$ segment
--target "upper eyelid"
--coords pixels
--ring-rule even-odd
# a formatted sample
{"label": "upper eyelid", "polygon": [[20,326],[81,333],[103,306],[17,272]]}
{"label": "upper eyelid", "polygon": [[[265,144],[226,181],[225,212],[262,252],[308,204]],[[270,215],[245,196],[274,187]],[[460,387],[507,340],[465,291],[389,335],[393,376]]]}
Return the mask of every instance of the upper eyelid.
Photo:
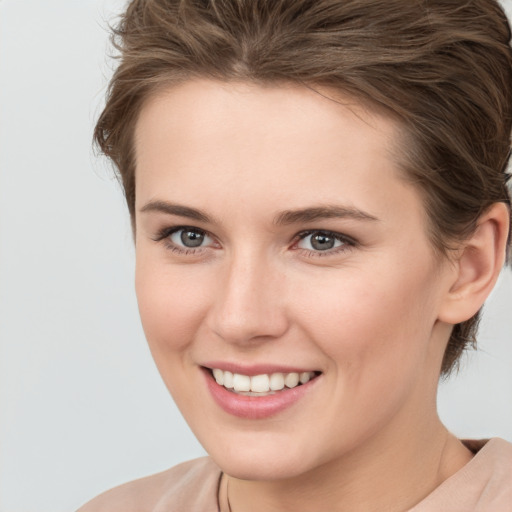
{"label": "upper eyelid", "polygon": [[173,226],[166,227],[158,231],[156,235],[153,239],[157,241],[164,239],[177,232],[184,230],[188,230],[200,232],[212,238],[216,238],[210,232],[204,229],[193,226],[183,225]]}
{"label": "upper eyelid", "polygon": [[300,232],[295,235],[295,241],[306,237],[314,233],[322,233],[333,236],[333,237],[344,241],[354,245],[358,242],[352,237],[343,233],[338,232],[330,230],[322,229],[309,229]]}

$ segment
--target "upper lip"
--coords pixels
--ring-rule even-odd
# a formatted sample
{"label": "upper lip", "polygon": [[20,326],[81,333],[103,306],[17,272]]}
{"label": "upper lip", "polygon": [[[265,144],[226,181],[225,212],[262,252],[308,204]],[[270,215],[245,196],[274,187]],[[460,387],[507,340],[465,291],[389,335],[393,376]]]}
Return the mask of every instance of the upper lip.
{"label": "upper lip", "polygon": [[234,374],[239,374],[249,376],[253,376],[265,374],[282,373],[301,373],[305,372],[318,371],[309,367],[288,366],[284,365],[260,363],[261,364],[248,364],[224,361],[208,361],[200,365],[211,370],[214,369],[219,369],[223,371],[228,371]]}

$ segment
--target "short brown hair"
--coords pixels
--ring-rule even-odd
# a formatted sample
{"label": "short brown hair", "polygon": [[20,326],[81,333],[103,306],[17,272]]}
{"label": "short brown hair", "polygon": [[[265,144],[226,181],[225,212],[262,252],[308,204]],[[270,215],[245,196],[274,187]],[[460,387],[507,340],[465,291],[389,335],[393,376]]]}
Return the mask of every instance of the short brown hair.
{"label": "short brown hair", "polygon": [[[113,33],[114,46],[120,51],[120,63],[110,83],[106,105],[97,123],[94,135],[97,146],[115,163],[122,181],[130,214],[135,217],[135,158],[132,134],[144,100],[161,87],[199,77],[267,83],[293,82],[313,87],[321,86],[347,93],[369,104],[382,107],[398,119],[402,130],[401,164],[405,176],[421,191],[429,221],[429,232],[435,249],[445,256],[453,242],[462,240],[474,231],[478,218],[495,202],[506,202],[510,207],[510,194],[506,182],[512,118],[512,57],[510,28],[503,10],[495,0],[132,0]],[[442,375],[449,375],[467,346],[474,345],[479,313],[472,318],[454,326],[442,363]]]}

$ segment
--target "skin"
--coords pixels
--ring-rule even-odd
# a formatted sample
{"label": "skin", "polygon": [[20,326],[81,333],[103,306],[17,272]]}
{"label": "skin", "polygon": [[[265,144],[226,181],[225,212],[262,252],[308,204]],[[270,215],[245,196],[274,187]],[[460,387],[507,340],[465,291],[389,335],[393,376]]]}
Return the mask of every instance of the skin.
{"label": "skin", "polygon": [[[196,436],[225,473],[221,492],[228,490],[232,511],[298,511],[327,510],[376,511],[407,510],[470,460],[472,454],[442,426],[436,411],[436,392],[442,358],[452,325],[475,313],[493,286],[502,257],[507,209],[498,207],[479,229],[482,247],[496,238],[495,254],[485,258],[477,251],[461,251],[456,262],[435,256],[427,234],[425,212],[418,192],[403,180],[392,152],[399,133],[394,121],[344,98],[341,105],[309,89],[291,85],[270,87],[197,80],[163,91],[146,102],[136,126],[136,289],[143,326],[154,358],[165,383]],[[268,419],[250,420],[228,415],[210,398],[200,366],[210,360],[251,363],[284,364],[322,371],[314,389],[291,407]],[[274,222],[283,211],[335,205],[361,212],[373,219],[346,217],[299,219],[283,224]],[[201,247],[191,250],[180,246],[180,236],[162,236],[163,231],[182,226],[194,227],[208,235]],[[344,235],[338,246],[328,251],[314,250],[305,230],[326,230]],[[199,210],[209,218],[200,220],[163,211],[155,203],[177,204]]]}

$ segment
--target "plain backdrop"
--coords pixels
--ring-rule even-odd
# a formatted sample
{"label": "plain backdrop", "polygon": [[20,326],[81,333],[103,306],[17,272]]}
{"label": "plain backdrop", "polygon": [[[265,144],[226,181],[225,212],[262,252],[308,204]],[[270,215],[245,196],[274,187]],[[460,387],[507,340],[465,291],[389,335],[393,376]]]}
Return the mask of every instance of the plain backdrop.
{"label": "plain backdrop", "polygon": [[[108,50],[107,21],[113,21],[125,2],[117,0],[0,0],[0,507],[0,512],[70,512],[94,495],[117,484],[161,470],[204,453],[186,425],[161,382],[147,349],[138,317],[133,282],[133,251],[127,212],[120,189],[107,164],[94,156],[91,146],[92,125],[99,112],[113,64],[105,58]],[[506,271],[487,305],[480,340],[480,351],[467,357],[459,376],[441,386],[439,402],[440,415],[458,437],[502,436],[512,442],[512,275]],[[506,1],[506,8],[512,13],[512,1]]]}

